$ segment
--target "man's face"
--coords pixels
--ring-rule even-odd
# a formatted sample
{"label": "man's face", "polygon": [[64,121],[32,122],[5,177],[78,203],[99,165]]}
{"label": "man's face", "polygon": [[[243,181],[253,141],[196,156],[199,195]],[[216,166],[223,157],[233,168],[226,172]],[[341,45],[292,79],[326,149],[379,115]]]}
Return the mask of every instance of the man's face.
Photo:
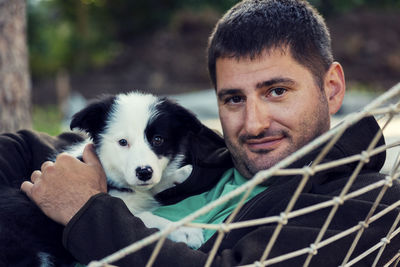
{"label": "man's face", "polygon": [[295,61],[287,49],[285,54],[280,50],[270,50],[253,59],[245,58],[238,60],[234,58],[219,58],[216,63],[217,91],[219,114],[226,143],[233,157],[236,167],[243,176],[250,178],[260,170],[268,169],[279,161],[297,150],[316,137],[329,129],[330,125],[330,117],[328,103],[325,94],[316,84],[310,71]]}

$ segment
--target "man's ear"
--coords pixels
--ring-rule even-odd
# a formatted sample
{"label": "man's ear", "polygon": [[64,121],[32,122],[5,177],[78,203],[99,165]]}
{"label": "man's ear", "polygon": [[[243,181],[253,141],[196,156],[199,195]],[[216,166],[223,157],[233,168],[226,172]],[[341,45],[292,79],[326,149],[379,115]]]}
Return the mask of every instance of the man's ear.
{"label": "man's ear", "polygon": [[342,104],[346,89],[345,79],[343,69],[341,65],[337,62],[333,62],[330,67],[325,76],[324,83],[325,93],[328,101],[329,111],[331,115],[335,114],[340,108]]}

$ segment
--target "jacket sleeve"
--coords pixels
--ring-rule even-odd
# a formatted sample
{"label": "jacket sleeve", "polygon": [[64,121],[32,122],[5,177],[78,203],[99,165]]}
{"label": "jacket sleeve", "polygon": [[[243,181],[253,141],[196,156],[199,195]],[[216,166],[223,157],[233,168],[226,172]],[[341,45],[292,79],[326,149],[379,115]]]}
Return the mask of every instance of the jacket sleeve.
{"label": "jacket sleeve", "polygon": [[32,172],[37,169],[40,169],[42,163],[48,159],[50,155],[60,148],[68,144],[82,140],[82,136],[72,133],[64,133],[57,137],[52,137],[46,134],[27,130],[22,130],[16,133],[5,133],[0,135],[0,186],[9,186],[19,188],[21,184],[24,180],[29,180]]}
{"label": "jacket sleeve", "polygon": [[[64,230],[63,241],[64,245],[79,262],[86,264],[93,260],[99,260],[118,250],[123,248],[136,241],[144,238],[156,232],[156,229],[149,229],[145,227],[141,220],[132,215],[122,200],[116,198],[104,193],[101,193],[92,197],[80,211],[73,217]],[[198,251],[190,249],[183,243],[175,243],[167,239],[157,259],[156,266],[203,266],[206,260],[207,254]],[[145,266],[154,248],[154,244],[130,255],[115,263],[118,266]]]}

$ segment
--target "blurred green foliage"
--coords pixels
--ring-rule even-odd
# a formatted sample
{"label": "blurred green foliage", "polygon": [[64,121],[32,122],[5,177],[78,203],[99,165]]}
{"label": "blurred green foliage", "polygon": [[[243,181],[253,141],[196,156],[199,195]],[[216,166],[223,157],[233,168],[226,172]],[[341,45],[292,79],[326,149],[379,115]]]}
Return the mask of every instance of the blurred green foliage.
{"label": "blurred green foliage", "polygon": [[112,36],[112,31],[104,25],[105,10],[94,1],[69,0],[65,1],[53,0],[32,0],[28,2],[28,42],[29,46],[31,70],[34,77],[52,75],[60,69],[67,69],[73,71],[77,71],[91,67],[100,66],[108,62],[114,55],[117,50],[118,44]]}
{"label": "blurred green foliage", "polygon": [[30,56],[30,64],[33,78],[53,75],[58,71],[64,69],[74,73],[90,68],[102,66],[114,58],[123,48],[123,44],[131,42],[141,35],[148,34],[168,24],[171,17],[179,10],[189,7],[200,12],[204,8],[213,8],[222,12],[238,1],[231,0],[133,0],[28,0],[28,40]]}
{"label": "blurred green foliage", "polygon": [[[171,19],[180,10],[189,10],[197,12],[210,8],[222,13],[237,2],[237,0],[28,0],[28,40],[30,52],[30,64],[33,77],[37,77],[53,75],[58,71],[64,69],[70,72],[76,72],[105,65],[123,50],[124,44],[133,42],[142,35],[148,34],[169,24]],[[400,0],[309,0],[323,15],[328,16],[360,7],[387,8],[400,7]]]}
{"label": "blurred green foliage", "polygon": [[33,108],[33,113],[32,117],[33,123],[33,129],[37,131],[44,132],[54,136],[59,134],[62,130],[62,119],[63,115],[59,108],[55,105],[43,106],[39,106],[35,105]]}

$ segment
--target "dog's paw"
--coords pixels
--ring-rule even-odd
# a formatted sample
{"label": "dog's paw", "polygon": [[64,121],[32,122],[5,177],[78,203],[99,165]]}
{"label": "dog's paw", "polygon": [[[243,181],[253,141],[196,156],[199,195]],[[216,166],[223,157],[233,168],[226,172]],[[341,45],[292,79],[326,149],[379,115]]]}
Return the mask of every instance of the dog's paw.
{"label": "dog's paw", "polygon": [[203,230],[199,228],[185,227],[180,227],[169,235],[169,239],[176,242],[183,242],[187,244],[190,247],[194,249],[198,249],[204,242]]}
{"label": "dog's paw", "polygon": [[175,171],[174,176],[174,184],[180,184],[184,182],[190,175],[193,169],[193,166],[189,164],[182,167]]}

